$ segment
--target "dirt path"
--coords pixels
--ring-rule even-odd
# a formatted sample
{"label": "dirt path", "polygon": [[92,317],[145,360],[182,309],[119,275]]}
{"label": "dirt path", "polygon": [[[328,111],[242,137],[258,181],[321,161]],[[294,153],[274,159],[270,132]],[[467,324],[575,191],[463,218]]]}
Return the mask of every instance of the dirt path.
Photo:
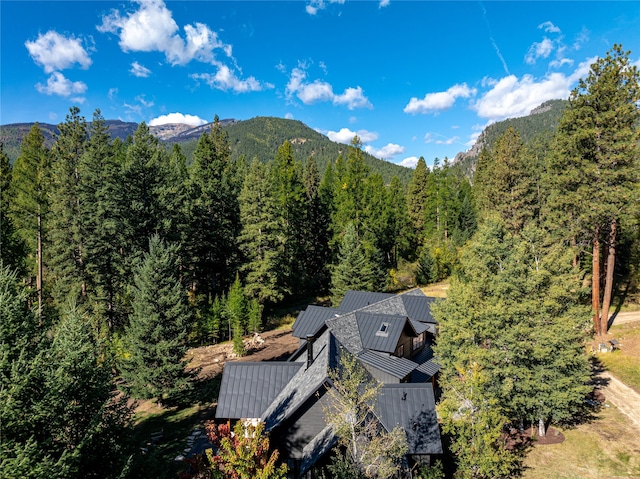
{"label": "dirt path", "polygon": [[610,322],[613,317],[613,321],[612,325],[619,325],[636,321],[640,321],[640,311],[633,311],[631,312],[621,312],[610,316]]}
{"label": "dirt path", "polygon": [[599,375],[609,382],[602,390],[607,401],[611,402],[615,406],[625,415],[630,419],[630,423],[634,425],[640,434],[640,395],[635,391],[623,383],[608,372],[604,371]]}

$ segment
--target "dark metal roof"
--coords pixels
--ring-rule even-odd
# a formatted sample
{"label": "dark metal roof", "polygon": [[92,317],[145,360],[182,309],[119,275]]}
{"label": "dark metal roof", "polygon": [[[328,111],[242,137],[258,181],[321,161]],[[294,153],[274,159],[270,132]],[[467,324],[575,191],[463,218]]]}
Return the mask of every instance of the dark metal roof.
{"label": "dark metal roof", "polygon": [[355,315],[363,347],[371,350],[394,353],[407,320],[406,317],[393,315],[372,314],[364,312],[356,312]]}
{"label": "dark metal roof", "polygon": [[429,331],[429,325],[413,320],[409,320],[410,323],[414,330],[416,334],[420,334],[426,331]]}
{"label": "dark metal roof", "polygon": [[436,359],[431,359],[426,362],[420,365],[417,369],[419,371],[432,376],[439,372],[441,368],[440,364],[438,363]]}
{"label": "dark metal roof", "polygon": [[293,325],[293,331],[292,335],[297,338],[306,339],[307,335],[313,335],[315,336],[326,326],[325,321],[343,313],[337,309],[310,305],[305,311],[301,311]]}
{"label": "dark metal roof", "polygon": [[303,475],[307,471],[325,454],[337,443],[338,439],[333,430],[333,426],[327,426],[303,448],[301,465],[300,470],[300,475]]}
{"label": "dark metal roof", "polygon": [[410,319],[422,322],[432,323],[436,322],[431,313],[431,304],[432,304],[439,299],[434,297],[429,297],[425,295],[411,294],[406,293],[406,294],[399,295],[402,299],[406,312],[406,314]]}
{"label": "dark metal roof", "polygon": [[399,379],[403,379],[419,366],[418,364],[405,358],[391,355],[364,350],[357,356],[363,363],[385,372]]}
{"label": "dark metal roof", "polygon": [[439,454],[443,453],[439,427],[435,410],[435,400],[432,385],[428,383],[422,384],[401,383],[403,384],[389,384],[381,387],[377,398],[376,409],[379,418],[386,430],[390,431],[397,425],[405,430],[408,446],[408,454]]}
{"label": "dark metal roof", "polygon": [[422,364],[429,360],[433,357],[433,351],[430,343],[428,339],[423,349],[411,358],[411,360],[419,364]]}
{"label": "dark metal roof", "polygon": [[216,414],[217,418],[233,419],[248,418],[260,418],[265,410],[285,387],[294,375],[300,371],[304,364],[299,362],[229,362],[225,365],[221,385]]}
{"label": "dark metal roof", "polygon": [[394,296],[396,294],[388,293],[368,292],[348,290],[346,293],[339,306],[339,309],[344,312],[352,312],[366,306]]}

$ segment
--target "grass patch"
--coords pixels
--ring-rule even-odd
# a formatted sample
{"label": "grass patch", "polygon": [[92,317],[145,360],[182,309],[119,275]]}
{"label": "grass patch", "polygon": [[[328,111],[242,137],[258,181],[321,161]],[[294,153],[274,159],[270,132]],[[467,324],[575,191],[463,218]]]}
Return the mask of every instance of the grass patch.
{"label": "grass patch", "polygon": [[624,415],[619,412],[617,408],[611,406],[600,411],[594,421],[580,425],[573,429],[562,430],[566,439],[562,444],[534,446],[526,457],[523,479],[533,479],[543,477],[550,479],[592,479],[610,477],[622,477],[635,478],[640,477],[640,445],[637,441],[637,433]]}
{"label": "grass patch", "polygon": [[618,340],[621,344],[620,349],[609,353],[599,353],[598,358],[607,370],[623,382],[629,386],[640,392],[640,323],[633,322],[612,327],[609,331],[609,336]]}
{"label": "grass patch", "polygon": [[[133,465],[131,477],[167,479],[175,479],[176,475],[183,469],[183,463],[173,462],[174,458],[182,453],[186,446],[186,439],[196,426],[202,426],[208,413],[208,408],[200,404],[189,407],[165,409],[160,411],[154,410],[147,410],[137,413],[134,417],[134,442],[140,446],[148,449],[147,453],[137,455]],[[152,434],[162,430],[162,437],[156,444],[152,444]]]}
{"label": "grass patch", "polygon": [[424,293],[425,295],[429,296],[442,298],[446,298],[447,294],[450,284],[448,281],[443,281],[437,283],[431,284],[420,288]]}

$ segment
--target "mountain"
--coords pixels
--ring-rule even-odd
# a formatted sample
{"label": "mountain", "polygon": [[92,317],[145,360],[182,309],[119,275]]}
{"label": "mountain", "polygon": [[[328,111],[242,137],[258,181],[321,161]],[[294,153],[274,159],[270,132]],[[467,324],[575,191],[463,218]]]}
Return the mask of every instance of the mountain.
{"label": "mountain", "polygon": [[552,133],[556,131],[561,116],[567,104],[567,100],[550,100],[535,108],[527,116],[507,119],[487,126],[479,136],[471,149],[466,152],[457,154],[453,161],[454,165],[461,169],[465,176],[471,179],[474,173],[478,157],[484,148],[492,149],[496,139],[511,126],[519,132],[524,143],[527,143],[539,135],[546,132]]}
{"label": "mountain", "polygon": [[[221,120],[221,125],[228,132],[233,160],[243,156],[250,161],[256,157],[262,161],[267,162],[274,158],[278,147],[288,140],[292,145],[296,159],[305,163],[308,158],[313,157],[322,175],[329,161],[333,161],[341,154],[346,157],[347,153],[347,145],[336,143],[299,121],[272,117],[256,117],[245,121],[230,119]],[[150,127],[151,132],[170,148],[176,143],[180,144],[189,164],[201,135],[209,130],[212,123],[196,127],[182,124],[169,124]],[[0,142],[12,162],[17,158],[22,138],[27,134],[33,123],[0,125]],[[363,152],[367,164],[373,172],[380,173],[386,183],[394,176],[398,176],[403,184],[408,184],[412,174],[411,169],[385,161]],[[114,120],[106,120],[112,138],[125,139],[134,133],[138,126],[137,123]],[[57,125],[40,123],[47,146],[51,146],[58,132]]]}

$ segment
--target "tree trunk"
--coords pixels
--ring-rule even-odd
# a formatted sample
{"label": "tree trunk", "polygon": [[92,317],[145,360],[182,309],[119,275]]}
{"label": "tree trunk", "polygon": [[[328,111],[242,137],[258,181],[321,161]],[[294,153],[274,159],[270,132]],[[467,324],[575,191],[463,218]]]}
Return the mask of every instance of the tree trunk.
{"label": "tree trunk", "polygon": [[43,266],[42,241],[42,218],[39,210],[37,217],[37,268],[36,285],[38,300],[38,319],[41,320],[42,314],[42,310],[43,296],[42,292]]}
{"label": "tree trunk", "polygon": [[539,418],[538,429],[538,433],[539,437],[544,437],[546,434],[546,430],[545,423],[543,418]]}
{"label": "tree trunk", "polygon": [[597,335],[600,335],[600,327],[599,306],[600,298],[599,300],[600,292],[600,261],[599,257],[600,245],[599,234],[600,230],[599,225],[595,227],[593,242],[592,267],[592,304],[594,328]]}
{"label": "tree trunk", "polygon": [[609,236],[607,244],[608,250],[606,268],[606,276],[605,289],[603,298],[601,326],[601,334],[606,334],[608,327],[608,319],[613,287],[615,261],[616,243],[617,223],[614,219],[611,223]]}

